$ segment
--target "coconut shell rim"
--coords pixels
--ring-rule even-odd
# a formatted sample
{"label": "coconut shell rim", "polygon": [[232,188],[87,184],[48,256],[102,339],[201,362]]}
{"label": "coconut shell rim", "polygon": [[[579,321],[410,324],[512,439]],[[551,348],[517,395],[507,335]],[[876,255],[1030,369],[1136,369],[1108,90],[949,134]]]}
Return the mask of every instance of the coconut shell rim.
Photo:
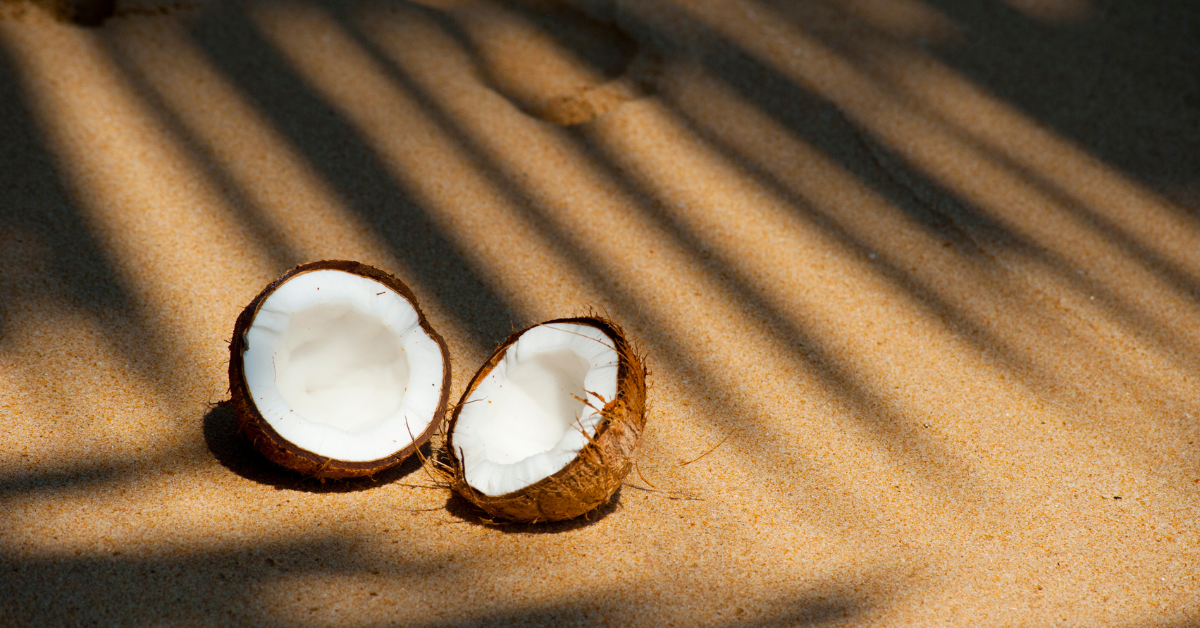
{"label": "coconut shell rim", "polygon": [[[451,361],[448,346],[442,336],[435,331],[420,307],[417,297],[402,280],[373,266],[350,260],[321,260],[297,265],[266,286],[239,314],[230,343],[229,373],[231,401],[241,429],[263,455],[275,463],[302,474],[320,478],[344,478],[370,476],[400,464],[430,440],[444,422],[451,384]],[[252,400],[245,377],[242,356],[246,348],[244,335],[252,324],[265,300],[286,282],[302,274],[323,270],[336,270],[377,281],[406,299],[417,313],[419,326],[437,343],[443,357],[443,379],[439,403],[429,424],[410,444],[388,456],[370,461],[348,461],[321,455],[299,447],[278,433],[262,415]],[[271,447],[263,447],[264,440]]]}
{"label": "coconut shell rim", "polygon": [[[470,501],[494,516],[506,516],[501,512],[494,512],[489,506],[513,501],[524,495],[545,491],[576,471],[590,449],[599,449],[598,444],[616,420],[630,420],[628,403],[617,403],[624,400],[622,393],[626,391],[641,393],[639,423],[644,424],[645,398],[646,391],[644,358],[640,356],[619,325],[608,319],[596,315],[555,319],[535,324],[514,332],[497,347],[472,378],[454,409],[446,427],[445,451],[449,457],[454,476],[452,480],[452,487]],[[482,379],[488,375],[509,348],[523,335],[534,328],[558,323],[583,324],[598,328],[613,340],[618,357],[617,392],[613,399],[607,402],[601,412],[602,419],[595,433],[573,459],[553,474],[525,487],[497,496],[484,494],[466,481],[462,461],[453,447],[453,433],[463,405]],[[582,516],[600,504],[596,505],[566,519]]]}

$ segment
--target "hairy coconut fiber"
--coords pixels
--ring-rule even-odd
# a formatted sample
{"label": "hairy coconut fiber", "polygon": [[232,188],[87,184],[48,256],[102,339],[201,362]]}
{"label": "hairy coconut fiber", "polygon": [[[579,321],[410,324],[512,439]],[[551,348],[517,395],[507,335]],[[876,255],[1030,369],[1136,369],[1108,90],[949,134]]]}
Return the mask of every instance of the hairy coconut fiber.
{"label": "hairy coconut fiber", "polygon": [[[419,307],[416,296],[405,283],[390,274],[359,262],[340,260],[325,260],[296,266],[266,287],[238,316],[230,346],[229,377],[232,407],[236,414],[241,431],[265,457],[273,462],[296,472],[313,477],[335,479],[371,476],[401,463],[426,443],[439,428],[446,409],[451,381],[450,355],[445,341],[432,327]],[[262,416],[252,400],[245,376],[242,355],[246,349],[244,335],[252,324],[260,306],[281,285],[300,274],[323,270],[336,270],[372,279],[396,292],[410,303],[418,315],[419,326],[438,344],[443,357],[443,377],[440,402],[429,426],[406,447],[386,457],[369,461],[347,461],[326,457],[301,448],[282,437]]]}
{"label": "hairy coconut fiber", "polygon": [[493,517],[519,522],[559,521],[578,517],[608,502],[632,468],[640,445],[645,423],[646,391],[646,370],[642,359],[627,340],[621,328],[611,321],[595,316],[547,321],[541,325],[560,323],[587,325],[598,328],[611,338],[619,358],[616,395],[600,411],[602,417],[595,434],[571,462],[552,475],[522,489],[498,496],[488,496],[467,484],[462,460],[454,448],[453,435],[463,403],[503,358],[507,349],[518,341],[522,335],[537,325],[515,332],[500,345],[472,379],[454,412],[448,427],[446,448],[453,476],[451,481],[453,489]]}

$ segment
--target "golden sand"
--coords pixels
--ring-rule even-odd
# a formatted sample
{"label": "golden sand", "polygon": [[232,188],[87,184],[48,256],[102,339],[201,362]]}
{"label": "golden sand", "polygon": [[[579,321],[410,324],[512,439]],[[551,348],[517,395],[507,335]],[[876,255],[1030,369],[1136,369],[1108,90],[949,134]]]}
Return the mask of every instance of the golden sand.
{"label": "golden sand", "polygon": [[[29,4],[0,4],[0,613],[0,625],[429,626],[455,625],[852,626],[1191,626],[1200,620],[1200,219],[1199,14],[1188,0],[1111,4],[1090,0],[848,0],[546,0],[137,3],[119,0],[115,16],[96,29],[61,23]],[[247,444],[224,408],[229,337],[237,314],[266,283],[303,260],[356,259],[396,274],[411,286],[453,354],[454,400],[493,347],[515,327],[598,309],[626,327],[650,354],[652,407],[638,473],[590,519],[550,525],[487,526],[473,506],[437,487],[416,459],[372,481],[316,483],[276,469]]]}

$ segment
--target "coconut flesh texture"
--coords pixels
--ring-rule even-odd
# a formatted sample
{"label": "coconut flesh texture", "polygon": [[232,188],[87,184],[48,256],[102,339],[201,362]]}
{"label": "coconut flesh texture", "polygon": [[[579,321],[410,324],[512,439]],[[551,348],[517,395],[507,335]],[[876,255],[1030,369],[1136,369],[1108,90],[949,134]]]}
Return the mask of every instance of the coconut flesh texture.
{"label": "coconut flesh texture", "polygon": [[245,335],[244,378],[254,406],[274,432],[297,447],[326,458],[352,462],[381,460],[412,444],[437,418],[443,383],[443,356],[440,345],[421,327],[419,313],[406,298],[375,280],[340,270],[314,270],[289,278],[263,301]]}
{"label": "coconut flesh texture", "polygon": [[454,449],[461,461],[466,483],[487,496],[499,496],[520,490],[550,476],[569,464],[595,435],[603,418],[599,410],[616,397],[619,357],[612,340],[598,327],[568,323],[551,323],[530,329],[505,351],[504,356],[465,401],[459,413],[452,438]]}

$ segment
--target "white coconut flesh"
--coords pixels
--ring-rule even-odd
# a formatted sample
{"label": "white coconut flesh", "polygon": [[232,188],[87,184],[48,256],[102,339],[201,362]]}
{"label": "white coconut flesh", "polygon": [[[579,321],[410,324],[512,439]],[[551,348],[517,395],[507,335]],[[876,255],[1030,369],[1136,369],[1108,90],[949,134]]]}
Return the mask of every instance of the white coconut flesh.
{"label": "white coconut flesh", "polygon": [[532,328],[506,349],[500,361],[469,395],[459,414],[451,440],[462,462],[466,483],[486,495],[497,496],[517,491],[556,473],[574,459],[594,435],[603,418],[598,410],[616,396],[619,357],[612,340],[602,330],[588,325],[557,323]]}
{"label": "white coconut flesh", "polygon": [[278,287],[261,305],[245,336],[247,350],[243,353],[245,380],[255,406],[269,425],[287,441],[314,454],[343,461],[362,462],[383,459],[410,445],[433,422],[442,392],[443,358],[439,345],[419,324],[419,314],[408,300],[385,285],[368,278],[337,270],[321,270],[299,274]]}

